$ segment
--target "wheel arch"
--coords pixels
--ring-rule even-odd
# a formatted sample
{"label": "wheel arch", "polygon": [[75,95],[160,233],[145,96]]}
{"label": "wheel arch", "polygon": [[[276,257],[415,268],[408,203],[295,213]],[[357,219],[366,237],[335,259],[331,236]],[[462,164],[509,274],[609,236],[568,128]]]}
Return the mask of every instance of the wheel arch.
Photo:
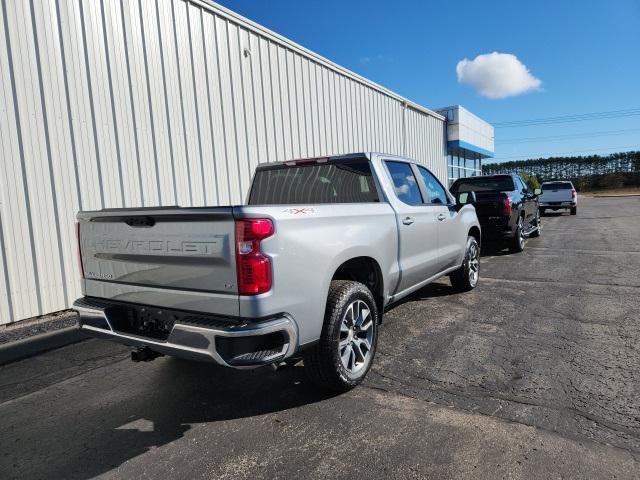
{"label": "wheel arch", "polygon": [[357,256],[349,259],[340,264],[332,276],[331,280],[349,280],[358,282],[364,284],[371,292],[374,297],[378,311],[379,317],[381,320],[385,301],[384,296],[384,280],[381,268],[377,260],[368,256]]}
{"label": "wheel arch", "polygon": [[481,246],[481,232],[479,227],[474,225],[470,228],[468,232],[468,236],[471,236],[475,238],[478,243],[479,246]]}

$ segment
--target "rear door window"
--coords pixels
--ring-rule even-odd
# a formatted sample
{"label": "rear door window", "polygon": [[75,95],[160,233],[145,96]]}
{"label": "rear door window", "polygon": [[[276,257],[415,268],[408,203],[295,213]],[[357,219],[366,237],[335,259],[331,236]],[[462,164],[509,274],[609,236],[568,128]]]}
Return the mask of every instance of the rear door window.
{"label": "rear door window", "polygon": [[403,202],[410,205],[418,205],[423,203],[423,199],[411,166],[407,163],[391,161],[385,162],[394,185],[394,191],[397,197]]}
{"label": "rear door window", "polygon": [[517,185],[518,189],[523,193],[527,193],[528,189],[526,184],[520,177],[516,177]]}

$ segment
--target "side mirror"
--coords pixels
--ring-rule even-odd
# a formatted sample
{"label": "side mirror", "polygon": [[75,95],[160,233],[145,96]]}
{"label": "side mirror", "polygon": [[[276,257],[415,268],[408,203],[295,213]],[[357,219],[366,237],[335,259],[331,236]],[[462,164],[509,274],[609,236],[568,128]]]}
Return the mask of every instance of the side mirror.
{"label": "side mirror", "polygon": [[476,195],[474,191],[468,192],[459,192],[456,196],[456,204],[460,209],[465,205],[470,204],[475,205],[477,201]]}
{"label": "side mirror", "polygon": [[541,188],[537,188],[534,190],[534,194],[537,196],[541,195],[542,193],[542,192]]}

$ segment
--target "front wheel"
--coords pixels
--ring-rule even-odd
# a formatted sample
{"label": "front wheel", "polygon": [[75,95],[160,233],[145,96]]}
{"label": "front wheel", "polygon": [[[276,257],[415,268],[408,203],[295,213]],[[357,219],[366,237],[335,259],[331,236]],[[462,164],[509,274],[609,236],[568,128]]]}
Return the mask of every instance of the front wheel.
{"label": "front wheel", "polygon": [[516,229],[513,238],[509,242],[509,248],[510,252],[514,253],[518,253],[524,251],[525,241],[525,237],[522,216],[519,216],[517,222]]}
{"label": "front wheel", "polygon": [[480,250],[478,242],[473,236],[468,236],[465,254],[462,266],[457,270],[450,274],[450,280],[453,287],[458,291],[470,291],[476,287],[479,279],[480,257]]}
{"label": "front wheel", "polygon": [[339,392],[348,391],[362,382],[370,368],[376,351],[379,319],[379,313],[373,296],[368,288],[359,282],[338,280],[331,282],[320,341],[304,358],[305,370],[311,381],[322,388]]}

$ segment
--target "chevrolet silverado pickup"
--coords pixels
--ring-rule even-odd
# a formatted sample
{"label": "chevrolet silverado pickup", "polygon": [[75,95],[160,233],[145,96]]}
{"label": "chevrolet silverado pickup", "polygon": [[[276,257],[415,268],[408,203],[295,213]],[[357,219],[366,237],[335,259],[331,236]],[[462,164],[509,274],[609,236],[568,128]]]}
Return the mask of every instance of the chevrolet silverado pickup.
{"label": "chevrolet silverado pickup", "polygon": [[475,206],[481,227],[483,239],[500,243],[506,245],[513,254],[524,250],[526,238],[539,236],[542,228],[538,206],[538,191],[532,191],[522,179],[516,174],[508,175],[492,175],[461,178],[455,181],[449,189],[455,196],[465,192],[474,192],[476,197]]}
{"label": "chevrolet silverado pickup", "polygon": [[541,194],[539,198],[539,208],[542,215],[548,210],[556,211],[560,209],[568,209],[571,215],[577,215],[577,193],[571,181],[551,181],[542,183],[541,188]]}
{"label": "chevrolet silverado pickup", "polygon": [[134,347],[133,360],[149,360],[163,354],[213,362],[223,366],[246,368],[304,361],[305,369],[315,383],[342,392],[360,383],[368,371],[375,354],[379,327],[384,309],[441,276],[449,275],[453,286],[461,291],[474,289],[479,279],[480,227],[472,204],[474,197],[464,194],[455,200],[427,168],[404,158],[374,153],[364,153],[325,158],[316,158],[258,165],[246,205],[191,208],[169,207],[84,211],[77,214],[83,297],[74,303],[84,333]]}

